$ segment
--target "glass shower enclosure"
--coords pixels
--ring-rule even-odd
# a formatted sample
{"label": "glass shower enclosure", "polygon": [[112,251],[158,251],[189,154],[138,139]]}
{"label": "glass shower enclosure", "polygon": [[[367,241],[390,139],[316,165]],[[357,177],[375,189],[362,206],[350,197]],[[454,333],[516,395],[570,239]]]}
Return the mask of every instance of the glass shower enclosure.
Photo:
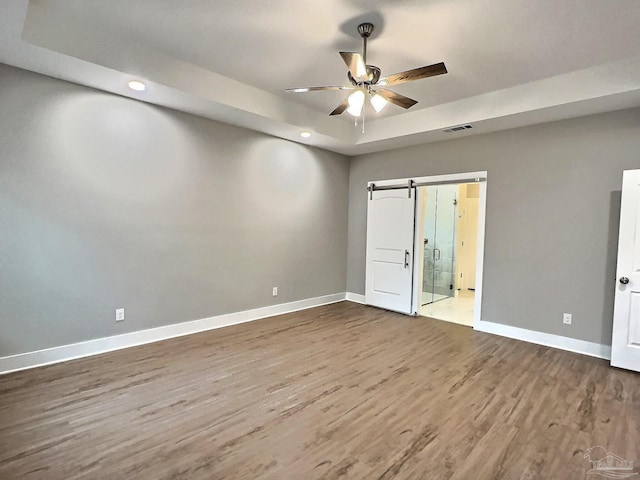
{"label": "glass shower enclosure", "polygon": [[424,251],[421,305],[425,305],[454,296],[455,292],[455,266],[457,206],[458,185],[434,185],[425,187],[425,208],[423,244]]}

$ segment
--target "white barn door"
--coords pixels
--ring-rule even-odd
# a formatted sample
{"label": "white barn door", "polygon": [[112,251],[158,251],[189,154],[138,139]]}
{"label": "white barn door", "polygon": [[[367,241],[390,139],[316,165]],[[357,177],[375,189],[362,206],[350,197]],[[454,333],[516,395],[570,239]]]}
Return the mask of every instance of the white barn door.
{"label": "white barn door", "polygon": [[640,170],[631,170],[623,172],[623,181],[619,236],[617,268],[617,280],[615,296],[612,347],[611,365],[617,367],[636,371],[640,371]]}
{"label": "white barn door", "polygon": [[412,314],[412,300],[415,207],[415,188],[411,188],[411,198],[407,188],[392,190],[383,190],[368,192],[367,238],[365,300],[366,304],[408,314]]}

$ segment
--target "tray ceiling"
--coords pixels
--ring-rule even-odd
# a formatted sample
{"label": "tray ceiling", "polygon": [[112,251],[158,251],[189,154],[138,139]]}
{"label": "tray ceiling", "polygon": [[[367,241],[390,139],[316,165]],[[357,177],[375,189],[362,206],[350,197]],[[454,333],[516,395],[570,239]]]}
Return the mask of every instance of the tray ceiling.
{"label": "tray ceiling", "polygon": [[[0,5],[0,62],[70,81],[347,154],[362,153],[640,105],[640,3],[635,0],[565,1],[484,0],[380,1],[334,0],[315,2],[224,0],[206,1],[96,0],[16,0]],[[284,88],[296,86],[346,84],[346,69],[337,51],[361,51],[361,42],[355,27],[362,21],[371,21],[377,27],[369,43],[368,62],[382,68],[383,75],[442,61],[446,63],[449,74],[398,86],[393,89],[420,102],[408,111],[390,105],[379,115],[368,112],[364,134],[349,115],[329,118],[328,114],[344,97],[344,92],[286,93]],[[140,94],[130,91],[125,84],[132,77],[145,81],[149,88]],[[456,134],[442,132],[450,126],[471,123],[475,128]],[[314,132],[310,139],[299,138],[301,129]]]}

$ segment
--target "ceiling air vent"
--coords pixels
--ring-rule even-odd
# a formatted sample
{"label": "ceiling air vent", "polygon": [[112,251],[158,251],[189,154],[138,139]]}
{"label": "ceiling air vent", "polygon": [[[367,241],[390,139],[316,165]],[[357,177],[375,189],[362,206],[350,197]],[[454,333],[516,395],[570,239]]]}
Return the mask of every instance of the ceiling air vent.
{"label": "ceiling air vent", "polygon": [[443,130],[444,132],[449,133],[463,131],[474,128],[471,126],[473,125],[458,125],[460,126],[456,126]]}

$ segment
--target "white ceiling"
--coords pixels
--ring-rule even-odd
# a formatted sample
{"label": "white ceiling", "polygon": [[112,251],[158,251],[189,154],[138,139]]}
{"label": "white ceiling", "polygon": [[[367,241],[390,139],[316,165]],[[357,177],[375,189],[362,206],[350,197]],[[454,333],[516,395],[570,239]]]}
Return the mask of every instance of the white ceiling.
{"label": "white ceiling", "polygon": [[[14,0],[0,4],[0,62],[104,90],[347,154],[356,154],[480,133],[640,105],[640,0],[327,0],[321,1],[256,0]],[[383,75],[444,61],[450,73],[398,86],[392,89],[420,101],[407,112],[390,104],[382,115],[368,114],[364,134],[349,115],[329,118],[328,114],[345,96],[344,92],[286,93],[285,87],[347,84],[346,68],[337,51],[361,51],[362,45],[355,27],[364,20],[377,26],[369,42],[368,63],[381,67]],[[149,88],[141,94],[130,91],[125,85],[130,78],[144,79]],[[474,129],[456,134],[441,132],[447,127],[472,122]],[[314,133],[307,141],[298,136],[305,128]]]}

